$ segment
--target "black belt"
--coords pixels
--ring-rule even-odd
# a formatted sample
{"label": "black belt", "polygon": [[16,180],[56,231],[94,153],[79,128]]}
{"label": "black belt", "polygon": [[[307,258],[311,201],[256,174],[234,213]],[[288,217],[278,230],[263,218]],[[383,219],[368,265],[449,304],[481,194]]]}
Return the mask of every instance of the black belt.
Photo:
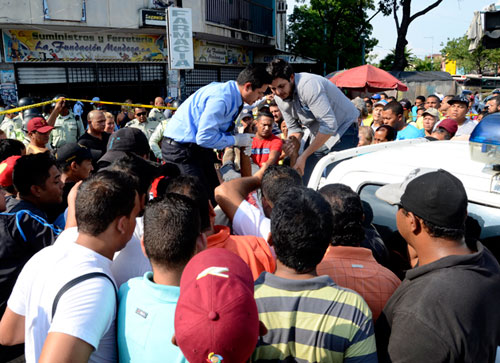
{"label": "black belt", "polygon": [[168,137],[164,137],[164,141],[173,146],[179,147],[192,148],[197,147],[199,146],[195,143],[180,143]]}

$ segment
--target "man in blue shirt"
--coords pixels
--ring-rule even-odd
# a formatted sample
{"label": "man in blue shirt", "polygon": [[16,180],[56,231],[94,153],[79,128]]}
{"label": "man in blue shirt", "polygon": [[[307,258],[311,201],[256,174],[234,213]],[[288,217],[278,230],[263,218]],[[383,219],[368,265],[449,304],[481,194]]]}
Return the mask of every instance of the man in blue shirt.
{"label": "man in blue shirt", "polygon": [[384,125],[388,125],[394,128],[397,132],[396,141],[399,140],[419,138],[425,136],[424,130],[420,130],[414,126],[410,124],[406,124],[403,114],[404,114],[404,110],[401,104],[395,101],[392,101],[387,104],[384,107],[382,114]]}
{"label": "man in blue shirt", "polygon": [[144,217],[144,235],[141,245],[151,263],[153,272],[146,272],[144,276],[131,279],[120,287],[119,294],[118,324],[117,335],[120,362],[162,362],[185,363],[186,361],[178,347],[172,344],[171,340],[174,334],[174,323],[175,311],[180,292],[180,279],[185,266],[192,256],[206,248],[206,238],[201,234],[200,213],[194,201],[183,195],[169,193],[163,198],[154,200],[146,206]]}
{"label": "man in blue shirt", "polygon": [[214,155],[212,149],[220,150],[229,146],[250,147],[253,141],[249,134],[232,134],[235,124],[234,122],[245,103],[250,105],[262,98],[270,83],[270,77],[263,66],[248,65],[239,75],[236,81],[231,81],[224,83],[213,83],[201,88],[189,97],[178,109],[166,126],[162,143],[162,155],[164,161],[176,164],[183,173],[198,176],[206,188],[214,204],[213,191],[219,183],[214,167]]}

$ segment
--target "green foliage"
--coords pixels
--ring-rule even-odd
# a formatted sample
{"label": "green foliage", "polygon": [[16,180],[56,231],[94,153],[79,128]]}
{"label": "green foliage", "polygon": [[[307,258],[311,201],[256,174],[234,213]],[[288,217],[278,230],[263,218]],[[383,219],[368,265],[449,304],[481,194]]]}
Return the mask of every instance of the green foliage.
{"label": "green foliage", "polygon": [[[389,53],[380,61],[379,68],[389,71],[392,70],[395,59],[395,49],[392,49],[390,53]],[[405,47],[404,50],[404,56],[405,58],[407,63],[411,63],[413,61],[414,57],[411,51],[412,50]]]}
{"label": "green foliage", "polygon": [[418,58],[414,58],[411,62],[410,65],[407,70],[414,71],[440,71],[441,69],[441,63],[438,61],[432,60],[429,58],[422,59]]}
{"label": "green foliage", "polygon": [[449,39],[445,45],[441,44],[442,47],[441,52],[448,60],[453,60],[457,62],[457,68],[463,67],[466,73],[475,73],[482,74],[488,71],[494,73],[498,63],[500,60],[500,49],[484,49],[481,45],[472,52],[467,51],[470,43],[465,35],[459,38]]}
{"label": "green foliage", "polygon": [[369,53],[377,43],[376,39],[370,38],[372,27],[367,21],[367,11],[374,8],[373,0],[311,0],[309,5],[295,6],[293,12],[289,17],[289,23],[287,37],[287,43],[290,51],[296,54],[317,59],[322,63],[326,61],[328,73],[337,69],[337,55],[339,58],[339,69],[355,67],[362,64],[362,39],[365,38],[365,54]]}

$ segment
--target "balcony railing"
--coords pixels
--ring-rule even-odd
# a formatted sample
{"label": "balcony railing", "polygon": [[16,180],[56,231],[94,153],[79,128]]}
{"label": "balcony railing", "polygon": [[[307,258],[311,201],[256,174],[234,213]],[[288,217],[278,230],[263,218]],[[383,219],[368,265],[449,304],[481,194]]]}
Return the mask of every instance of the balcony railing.
{"label": "balcony railing", "polygon": [[206,0],[206,7],[207,11],[206,16],[207,21],[228,26],[234,28],[251,32],[267,36],[273,36],[273,18],[274,12],[272,6],[273,0],[256,0],[252,1],[246,0]]}

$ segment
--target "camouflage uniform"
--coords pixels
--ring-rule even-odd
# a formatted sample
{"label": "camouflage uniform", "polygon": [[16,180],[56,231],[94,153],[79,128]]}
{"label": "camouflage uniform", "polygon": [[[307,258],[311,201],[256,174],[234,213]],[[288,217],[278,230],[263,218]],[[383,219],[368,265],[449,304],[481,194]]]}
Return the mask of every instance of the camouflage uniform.
{"label": "camouflage uniform", "polygon": [[153,108],[150,112],[148,117],[155,120],[155,121],[160,122],[166,119],[166,118],[163,112],[156,108]]}
{"label": "camouflage uniform", "polygon": [[167,123],[170,119],[164,119],[158,125],[149,140],[150,147],[153,152],[158,159],[162,159],[162,157],[160,143],[163,138],[163,134],[165,130]]}
{"label": "camouflage uniform", "polygon": [[70,111],[68,115],[64,116],[59,115],[55,121],[54,128],[51,133],[49,142],[55,150],[67,143],[76,143],[79,138],[83,135],[85,131],[81,120],[77,120],[71,111]]}
{"label": "camouflage uniform", "polygon": [[4,119],[0,125],[0,129],[5,132],[7,138],[12,139],[16,139],[20,141],[24,141],[25,135],[23,130],[22,129],[22,124],[20,125],[15,119],[4,118]]}
{"label": "camouflage uniform", "polygon": [[146,136],[148,140],[148,142],[156,128],[160,123],[151,118],[148,117],[146,121],[142,123],[141,123],[136,119],[134,119],[128,122],[125,126],[126,127],[130,127],[140,129]]}

